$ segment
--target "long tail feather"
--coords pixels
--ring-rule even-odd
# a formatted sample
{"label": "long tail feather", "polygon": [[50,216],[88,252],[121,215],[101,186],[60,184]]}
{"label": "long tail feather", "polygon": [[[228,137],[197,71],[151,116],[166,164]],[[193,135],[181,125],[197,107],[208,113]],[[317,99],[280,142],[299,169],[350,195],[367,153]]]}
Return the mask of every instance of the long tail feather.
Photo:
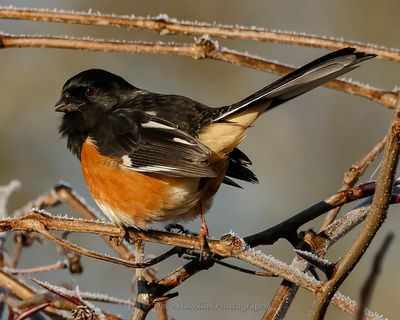
{"label": "long tail feather", "polygon": [[344,48],[328,54],[317,59],[292,72],[237,103],[230,106],[219,108],[213,120],[215,122],[223,119],[252,107],[260,105],[267,105],[267,111],[283,103],[315,88],[328,81],[344,74],[356,68],[358,64],[365,60],[375,57],[375,55],[358,52],[353,48]]}

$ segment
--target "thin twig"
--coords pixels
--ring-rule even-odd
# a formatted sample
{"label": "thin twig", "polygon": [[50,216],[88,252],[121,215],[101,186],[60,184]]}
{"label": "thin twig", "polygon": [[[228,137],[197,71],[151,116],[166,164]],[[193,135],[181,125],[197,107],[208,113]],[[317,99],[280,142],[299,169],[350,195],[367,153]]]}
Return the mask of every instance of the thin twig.
{"label": "thin twig", "polygon": [[156,32],[161,35],[176,34],[182,35],[199,36],[207,35],[216,38],[249,40],[263,42],[267,42],[323,48],[332,50],[336,50],[345,47],[350,46],[370,54],[375,54],[380,58],[400,62],[400,54],[399,50],[367,45],[359,42],[336,39],[312,35],[301,34],[293,32],[275,31],[260,28],[237,26],[230,26],[200,22],[179,21],[170,18],[164,15],[157,17],[150,17],[146,18],[142,17],[109,15],[99,13],[83,12],[70,12],[41,9],[24,9],[4,7],[0,9],[0,18],[7,19],[18,19],[38,21],[67,23],[132,28],[136,28]]}
{"label": "thin twig", "polygon": [[88,292],[84,292],[80,291],[79,294],[82,299],[90,301],[94,301],[99,302],[111,304],[130,305],[131,301],[113,297],[106,294]]}
{"label": "thin twig", "polygon": [[21,275],[26,274],[39,273],[53,271],[60,270],[68,268],[68,261],[66,260],[64,261],[59,261],[53,264],[44,266],[34,267],[36,268],[16,269],[7,267],[3,267],[1,271],[14,275]]}
{"label": "thin twig", "polygon": [[[245,250],[238,254],[237,258],[243,261],[250,262],[254,265],[259,267],[265,270],[271,271],[267,266],[271,263],[273,263],[266,255],[255,252],[251,250]],[[316,296],[322,283],[307,275],[301,272],[296,270],[295,273],[289,281],[294,282],[306,289],[310,291]],[[352,300],[346,297],[339,293],[336,293],[332,298],[331,302],[339,308],[353,316],[357,315],[358,308],[357,304]],[[381,315],[379,315],[367,309],[365,312],[365,319],[380,319]],[[281,266],[284,273],[291,273],[292,267],[281,262],[276,266],[278,270]],[[299,276],[298,280],[302,279],[301,283],[294,280]],[[278,272],[277,276],[281,277],[280,272]]]}
{"label": "thin twig", "polygon": [[386,237],[381,247],[378,252],[375,256],[371,270],[371,271],[364,283],[361,290],[361,295],[359,310],[357,317],[357,320],[363,320],[364,316],[364,311],[367,307],[371,299],[372,294],[376,284],[376,282],[381,271],[383,262],[384,256],[388,250],[390,245],[394,238],[394,233],[389,233]]}
{"label": "thin twig", "polygon": [[[0,287],[6,288],[16,296],[23,300],[27,300],[32,298],[37,294],[34,290],[21,282],[10,275],[0,271]],[[49,306],[44,309],[48,312],[65,317],[69,315],[69,313],[59,309],[52,306]]]}
{"label": "thin twig", "polygon": [[268,245],[272,244],[280,238],[284,238],[291,242],[293,246],[297,246],[299,239],[297,233],[299,227],[329,211],[336,207],[341,206],[347,203],[367,197],[373,194],[375,190],[375,183],[370,182],[358,186],[355,188],[348,190],[342,190],[327,198],[292,216],[286,220],[270,228],[252,235],[245,237],[246,243],[253,247],[260,245]]}
{"label": "thin twig", "polygon": [[[59,184],[49,193],[65,204],[69,206],[86,219],[101,219],[101,215],[87,205],[85,201],[69,186],[64,184]],[[105,236],[102,236],[103,240],[108,244],[121,259],[128,260],[134,260],[134,253],[123,243],[117,245],[115,241],[110,241],[109,237]],[[162,320],[168,320],[167,306],[166,308],[167,300],[163,301],[155,301],[157,319]],[[159,262],[176,253],[179,251],[179,247],[175,247],[158,257]],[[146,276],[154,282],[158,281],[157,277],[149,271],[151,270],[146,268]],[[157,262],[152,259],[155,263]],[[83,293],[81,293],[82,297]]]}
{"label": "thin twig", "polygon": [[[88,206],[81,197],[72,190],[72,188],[65,184],[61,184],[56,186],[53,190],[48,193],[49,196],[53,195],[56,199],[69,206],[85,219],[99,219],[101,218],[100,214]],[[126,260],[134,260],[134,253],[122,242],[119,246],[107,236],[102,236],[102,238],[106,243],[113,251],[117,253],[120,258]]]}
{"label": "thin twig", "polygon": [[[221,260],[221,257],[215,258],[217,257],[212,257],[214,258],[209,258],[210,260],[209,262],[211,267],[212,262],[213,263],[218,264],[227,268],[247,274],[266,277],[276,277],[272,273],[266,272],[257,271],[248,269],[231,264]],[[187,259],[192,260],[199,260],[200,254],[198,253],[190,253],[193,255],[187,258]]]}
{"label": "thin twig", "polygon": [[[277,276],[295,283],[311,291],[315,294],[318,293],[319,282],[312,278],[294,269],[282,262],[253,249],[246,247],[244,240],[229,234],[221,238],[221,240],[209,240],[209,246],[212,252],[224,257],[233,257],[249,263]],[[114,225],[91,221],[79,220],[67,218],[57,218],[48,216],[42,213],[35,212],[31,212],[24,217],[0,221],[0,229],[7,230],[26,230],[39,232],[48,237],[48,230],[58,230],[67,229],[71,231],[99,233],[109,235],[115,235],[120,232],[119,228]],[[158,243],[171,244],[198,250],[200,249],[200,245],[198,237],[194,237],[163,232],[154,230],[148,231],[129,230],[130,235],[146,241],[153,241]],[[353,313],[353,303],[351,309],[336,297],[331,301],[347,312]],[[204,269],[192,264],[196,272]],[[377,319],[376,313],[371,313],[371,319]],[[162,286],[164,282],[160,281],[155,285]],[[194,273],[186,273],[186,278]],[[178,281],[183,281],[186,279],[181,277]],[[169,279],[177,280],[175,276]],[[172,283],[174,288],[177,283]]]}
{"label": "thin twig", "polygon": [[[142,264],[136,264],[128,260],[102,255],[77,246],[57,237],[47,230],[62,231],[68,230],[72,232],[93,233],[108,236],[118,237],[122,236],[120,228],[116,225],[90,220],[79,220],[68,218],[53,218],[47,214],[37,211],[32,211],[23,217],[6,219],[0,220],[0,230],[5,231],[11,230],[18,231],[34,231],[39,233],[51,240],[62,247],[80,254],[133,268],[139,268],[148,267],[152,262],[146,262]],[[296,246],[298,240],[296,231],[302,225],[335,207],[373,194],[375,187],[375,183],[367,183],[351,190],[343,191],[339,192],[323,201],[318,203],[275,226],[268,229],[245,238],[245,242],[252,247],[264,244],[270,244],[281,238],[286,238]],[[131,228],[127,230],[130,239],[141,239],[141,240],[198,250],[200,248],[197,237],[152,230],[139,230]],[[211,248],[214,253],[218,254],[225,251],[220,248],[221,241],[215,240],[210,240],[209,243],[214,248]],[[154,261],[158,261],[157,257]]]}
{"label": "thin twig", "polygon": [[[387,140],[387,135],[380,139],[376,145],[361,159],[350,167],[344,174],[343,183],[341,190],[347,190],[353,187],[357,182],[359,178],[365,171],[368,167],[376,158],[380,154],[384,147]],[[330,211],[326,216],[320,230],[324,229],[327,226],[335,219],[341,207],[338,207]]]}
{"label": "thin twig", "polygon": [[[6,219],[0,220],[0,230],[5,231],[34,231],[39,233],[61,246],[76,253],[133,268],[140,268],[147,267],[152,262],[141,264],[136,264],[127,260],[103,255],[88,250],[77,246],[57,237],[47,230],[78,232],[99,234],[103,236],[122,237],[121,230],[118,226],[97,221],[89,220],[78,220],[70,218],[64,218],[52,217],[46,213],[35,211],[31,211],[23,217]],[[375,187],[374,183],[367,183],[351,190],[344,192],[340,192],[318,203],[271,228],[245,238],[246,243],[253,247],[263,244],[270,244],[281,238],[286,238],[297,246],[298,240],[296,231],[300,226],[339,205],[365,197],[373,194]],[[130,239],[137,239],[192,249],[199,249],[198,237],[153,230],[139,230],[131,228],[126,230]],[[220,241],[210,239],[209,243],[214,247],[213,252],[219,255],[220,247]]]}
{"label": "thin twig", "polygon": [[[216,43],[209,40],[202,39],[194,44],[171,44],[159,42],[155,43],[147,42],[110,41],[61,37],[37,36],[20,36],[0,34],[0,48],[45,47],[49,48],[80,49],[94,51],[135,53],[161,54],[191,57],[195,59],[212,59],[259,70],[273,73],[281,75],[286,74],[294,70],[294,68],[257,57],[220,47]],[[393,108],[396,102],[396,94],[392,92],[379,90],[370,86],[343,80],[331,80],[322,86],[341,91],[369,99],[389,108]]]}
{"label": "thin twig", "polygon": [[[297,292],[298,287],[294,283],[289,283],[284,279],[276,292],[270,304],[263,317],[264,320],[268,319],[272,319],[276,320],[285,318],[286,313]],[[350,167],[350,169],[345,172],[341,190],[348,190],[354,186],[360,177],[375,158],[379,155],[383,148],[386,141],[386,134],[365,156]],[[336,217],[341,207],[341,205],[329,211],[329,212],[325,217],[322,225],[319,230],[325,229]],[[309,265],[301,257],[296,256],[291,263],[292,267],[307,272]],[[321,245],[315,247],[316,251],[322,256],[324,256],[328,248],[329,242],[323,249]],[[326,239],[321,238],[322,242]]]}
{"label": "thin twig", "polygon": [[214,259],[213,261],[217,264],[221,265],[234,270],[244,273],[258,276],[269,277],[274,277],[275,275],[271,273],[267,272],[263,272],[251,270],[234,265],[227,263],[223,261]]}
{"label": "thin twig", "polygon": [[13,269],[14,268],[18,265],[23,249],[24,246],[23,245],[21,236],[16,234],[15,237],[15,244],[13,254],[11,258],[10,265]]}
{"label": "thin twig", "polygon": [[385,219],[391,196],[391,190],[393,185],[396,167],[400,149],[400,94],[398,94],[398,99],[396,108],[393,114],[391,125],[388,132],[388,140],[385,147],[383,161],[372,205],[362,228],[349,251],[337,265],[334,275],[320,289],[319,293],[314,301],[310,314],[310,318],[315,320],[323,318],[325,314],[331,298],[339,287],[361,258]]}
{"label": "thin twig", "polygon": [[[144,320],[147,316],[148,313],[154,305],[150,294],[148,290],[148,285],[144,270],[136,269],[136,273],[137,291],[136,297],[134,305],[134,309],[132,313],[132,320]],[[144,242],[139,239],[134,243],[135,251],[135,263],[139,264],[143,263],[144,255]]]}
{"label": "thin twig", "polygon": [[[100,214],[88,206],[80,196],[68,186],[64,184],[61,184],[55,187],[55,193],[58,199],[72,208],[84,218],[89,219],[97,219],[101,218]],[[103,240],[114,250],[121,259],[128,260],[134,260],[134,254],[123,242],[117,245],[115,241],[110,241],[109,237],[102,236]],[[161,301],[159,302],[155,302],[156,308],[157,306],[156,313],[157,319],[162,320],[168,320],[168,315],[166,305],[168,301]],[[179,251],[178,247],[174,247],[165,253],[153,259],[150,265],[160,262],[178,252]],[[152,281],[157,281],[156,276],[150,273],[150,269],[146,269],[146,276],[152,279]]]}
{"label": "thin twig", "polygon": [[90,315],[89,319],[94,319],[117,320],[121,320],[121,318],[108,313],[102,313],[104,312],[90,303],[82,299],[80,292],[78,287],[75,288],[75,291],[71,291],[62,287],[51,285],[47,282],[43,282],[33,278],[31,278],[31,282],[32,281],[41,287],[52,293],[56,296],[60,296],[63,300],[73,304],[73,308],[71,308],[71,312],[74,318],[81,319],[73,314],[79,314],[83,312],[91,314]]}
{"label": "thin twig", "polygon": [[27,319],[35,314],[40,311],[44,309],[52,303],[49,301],[44,301],[43,303],[35,305],[28,309],[20,313],[15,319],[16,320],[22,320]]}

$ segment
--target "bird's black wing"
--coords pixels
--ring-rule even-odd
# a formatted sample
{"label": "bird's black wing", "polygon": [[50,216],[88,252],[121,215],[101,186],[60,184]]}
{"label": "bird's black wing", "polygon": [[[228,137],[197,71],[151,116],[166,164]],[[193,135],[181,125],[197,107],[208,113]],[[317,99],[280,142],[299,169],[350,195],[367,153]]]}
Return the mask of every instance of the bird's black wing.
{"label": "bird's black wing", "polygon": [[158,174],[175,177],[215,177],[216,173],[208,164],[207,160],[210,156],[210,150],[191,135],[179,129],[178,126],[164,119],[152,115],[136,108],[131,108],[128,104],[113,110],[107,115],[103,119],[92,134],[101,154],[120,159],[123,166],[137,171]]}

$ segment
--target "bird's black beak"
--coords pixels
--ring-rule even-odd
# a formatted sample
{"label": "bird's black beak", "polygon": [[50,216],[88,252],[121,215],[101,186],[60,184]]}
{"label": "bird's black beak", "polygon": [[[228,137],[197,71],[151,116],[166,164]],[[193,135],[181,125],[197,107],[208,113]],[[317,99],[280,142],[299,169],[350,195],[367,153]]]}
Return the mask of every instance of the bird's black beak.
{"label": "bird's black beak", "polygon": [[68,102],[66,102],[61,99],[61,100],[56,103],[55,107],[55,111],[57,112],[61,112],[68,113],[78,110],[79,106],[79,105],[74,103]]}

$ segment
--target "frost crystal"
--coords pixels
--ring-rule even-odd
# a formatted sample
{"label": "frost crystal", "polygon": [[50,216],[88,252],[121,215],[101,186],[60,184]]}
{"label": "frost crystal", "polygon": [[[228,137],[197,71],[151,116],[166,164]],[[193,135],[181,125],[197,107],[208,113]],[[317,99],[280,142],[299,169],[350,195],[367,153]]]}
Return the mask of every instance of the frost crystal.
{"label": "frost crystal", "polygon": [[308,261],[312,263],[317,264],[320,266],[331,267],[333,263],[326,259],[322,258],[315,254],[311,252],[302,250],[294,249],[295,252],[304,258],[309,258]]}

